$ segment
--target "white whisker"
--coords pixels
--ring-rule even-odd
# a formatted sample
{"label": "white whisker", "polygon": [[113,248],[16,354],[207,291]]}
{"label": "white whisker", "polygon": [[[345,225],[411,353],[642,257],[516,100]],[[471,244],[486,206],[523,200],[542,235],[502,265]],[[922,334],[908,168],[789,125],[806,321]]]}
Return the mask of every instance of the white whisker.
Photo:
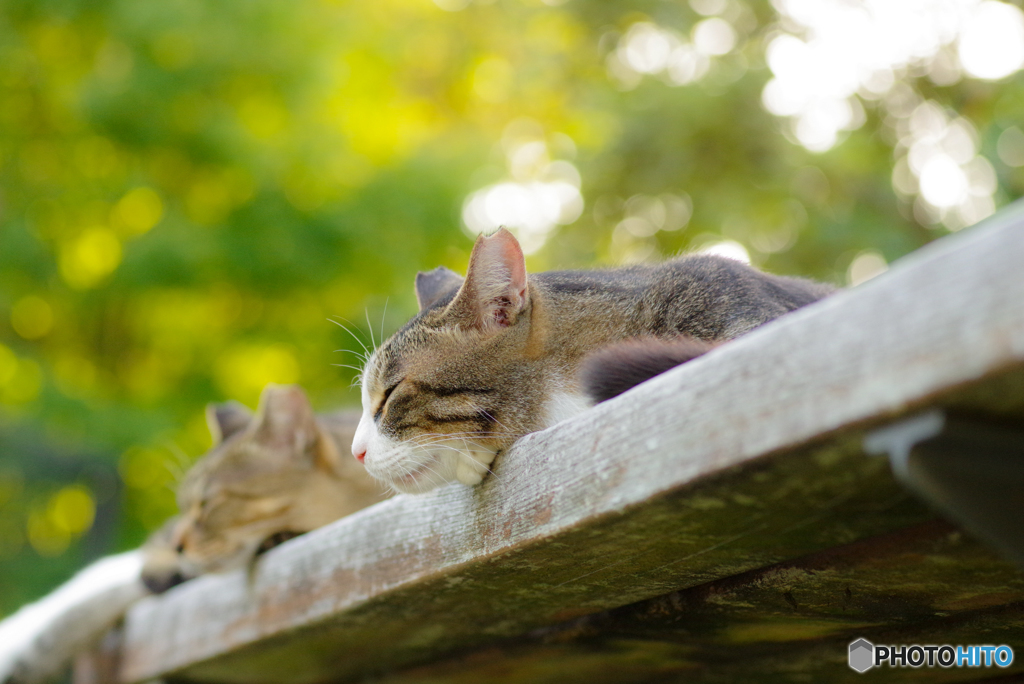
{"label": "white whisker", "polygon": [[368,328],[371,336],[371,346],[375,352],[377,348],[377,344],[374,337],[371,323],[369,318],[368,309],[364,308],[364,311]]}
{"label": "white whisker", "polygon": [[364,342],[348,327],[340,322],[331,318],[327,318],[328,321],[337,325],[343,329],[351,335],[363,349],[365,354],[369,356],[371,352],[366,346]]}

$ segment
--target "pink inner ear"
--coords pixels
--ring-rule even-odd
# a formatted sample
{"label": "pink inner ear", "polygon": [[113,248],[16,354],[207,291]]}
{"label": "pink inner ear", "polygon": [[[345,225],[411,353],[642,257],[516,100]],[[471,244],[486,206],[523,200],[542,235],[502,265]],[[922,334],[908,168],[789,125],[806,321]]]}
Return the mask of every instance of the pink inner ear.
{"label": "pink inner ear", "polygon": [[462,325],[480,329],[509,327],[524,307],[528,296],[526,271],[523,253],[515,237],[507,230],[503,228],[493,235],[479,238],[473,250],[467,275],[462,287],[448,310],[454,314]]}
{"label": "pink inner ear", "polygon": [[515,314],[524,306],[526,297],[526,271],[523,253],[517,240],[510,232],[503,228],[496,233],[483,239],[479,247],[479,259],[477,263],[477,275],[481,278],[477,282],[481,320],[487,325],[502,327],[510,326]]}
{"label": "pink inner ear", "polygon": [[503,228],[491,238],[500,240],[499,245],[501,249],[501,259],[509,274],[509,285],[514,294],[521,298],[525,297],[526,283],[526,273],[524,257],[519,243],[510,232]]}

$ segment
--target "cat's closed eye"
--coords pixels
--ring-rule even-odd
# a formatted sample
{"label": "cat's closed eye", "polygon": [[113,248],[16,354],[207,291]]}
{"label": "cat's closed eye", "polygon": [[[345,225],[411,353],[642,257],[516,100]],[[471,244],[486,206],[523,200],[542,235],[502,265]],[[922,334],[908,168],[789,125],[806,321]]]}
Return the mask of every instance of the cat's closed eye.
{"label": "cat's closed eye", "polygon": [[395,382],[386,389],[374,415],[375,420],[379,420],[383,414],[385,408],[389,399],[394,391],[405,379]]}

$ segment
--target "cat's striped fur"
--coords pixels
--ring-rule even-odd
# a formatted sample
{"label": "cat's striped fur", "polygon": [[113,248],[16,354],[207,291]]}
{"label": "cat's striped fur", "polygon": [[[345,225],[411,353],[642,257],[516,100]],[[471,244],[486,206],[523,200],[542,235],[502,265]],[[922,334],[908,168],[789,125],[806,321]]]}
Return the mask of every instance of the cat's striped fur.
{"label": "cat's striped fur", "polygon": [[361,376],[363,411],[353,444],[353,454],[364,462],[370,474],[403,492],[423,492],[448,482],[479,483],[497,453],[526,433],[542,429],[586,406],[577,374],[586,355],[611,343],[643,336],[670,338],[684,334],[703,341],[727,340],[828,294],[833,288],[809,281],[765,274],[737,261],[709,255],[688,255],[659,264],[590,271],[556,271],[527,275],[521,249],[512,234],[503,229],[476,242],[465,279],[443,268],[417,276],[418,314],[371,354]]}
{"label": "cat's striped fur", "polygon": [[[358,417],[351,411],[317,417],[303,391],[297,386],[267,385],[255,414],[240,404],[230,402],[209,407],[207,416],[215,444],[186,474],[177,491],[180,514],[173,529],[171,543],[179,551],[179,566],[190,574],[225,571],[245,566],[270,544],[317,528],[386,498],[385,490],[343,452],[351,442]],[[144,574],[145,581],[158,585],[163,581],[160,571]]]}

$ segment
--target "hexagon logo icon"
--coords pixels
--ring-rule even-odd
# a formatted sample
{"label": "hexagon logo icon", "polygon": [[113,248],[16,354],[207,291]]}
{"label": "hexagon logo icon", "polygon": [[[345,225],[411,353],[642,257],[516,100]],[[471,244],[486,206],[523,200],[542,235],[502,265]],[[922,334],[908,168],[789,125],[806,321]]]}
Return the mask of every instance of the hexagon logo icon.
{"label": "hexagon logo icon", "polygon": [[873,659],[874,645],[863,638],[861,638],[849,644],[849,656],[848,663],[850,668],[861,674],[874,666]]}

